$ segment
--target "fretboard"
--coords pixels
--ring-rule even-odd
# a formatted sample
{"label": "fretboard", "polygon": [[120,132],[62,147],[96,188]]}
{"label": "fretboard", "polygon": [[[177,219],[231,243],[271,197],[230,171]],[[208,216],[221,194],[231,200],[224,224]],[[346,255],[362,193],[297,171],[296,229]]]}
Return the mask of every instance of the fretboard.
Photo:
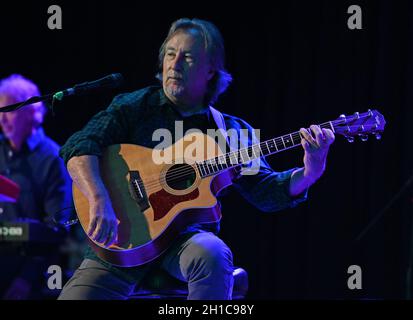
{"label": "fretboard", "polygon": [[[262,142],[243,148],[223,154],[219,156],[196,163],[196,165],[200,173],[202,178],[220,173],[225,170],[244,164],[248,164],[253,160],[293,148],[297,146],[301,145],[301,133],[298,131]],[[334,126],[332,122],[328,122],[318,125],[322,128],[327,128],[334,131]]]}

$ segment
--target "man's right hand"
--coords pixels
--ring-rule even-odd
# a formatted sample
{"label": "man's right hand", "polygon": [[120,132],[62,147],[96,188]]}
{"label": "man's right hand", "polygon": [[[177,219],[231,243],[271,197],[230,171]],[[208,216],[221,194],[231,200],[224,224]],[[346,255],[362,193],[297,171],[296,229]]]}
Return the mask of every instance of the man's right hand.
{"label": "man's right hand", "polygon": [[90,220],[88,228],[88,235],[91,239],[104,246],[104,247],[108,247],[113,244],[117,242],[117,231],[118,221],[112,206],[109,196],[104,196],[90,200],[90,204],[89,213]]}
{"label": "man's right hand", "polygon": [[70,175],[77,186],[89,201],[89,224],[87,233],[90,238],[104,247],[108,247],[117,241],[117,231],[118,221],[114,212],[111,201],[100,175],[99,162],[98,157],[93,155],[81,155],[83,156],[73,157],[68,161],[67,166]]}

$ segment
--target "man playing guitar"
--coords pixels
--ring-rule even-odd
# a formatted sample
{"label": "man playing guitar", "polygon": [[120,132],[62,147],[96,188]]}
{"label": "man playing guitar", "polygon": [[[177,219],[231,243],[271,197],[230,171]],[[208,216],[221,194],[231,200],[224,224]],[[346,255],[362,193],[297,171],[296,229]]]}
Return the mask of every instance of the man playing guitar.
{"label": "man playing guitar", "polygon": [[[102,176],[102,172],[110,174],[99,165],[104,153],[109,146],[119,144],[132,144],[154,149],[158,142],[152,140],[152,133],[160,127],[173,131],[177,121],[182,121],[185,130],[195,128],[203,131],[219,127],[209,107],[228,86],[232,77],[224,70],[224,45],[220,33],[214,25],[202,20],[181,19],[174,22],[160,50],[160,73],[161,87],[151,87],[115,97],[108,109],[95,115],[83,129],[72,136],[63,147],[60,153],[65,162],[76,187],[87,201],[87,225],[82,224],[94,246],[100,250],[119,247],[121,223],[114,206],[114,198]],[[148,269],[154,266],[160,266],[173,276],[188,283],[189,299],[230,299],[233,285],[233,270],[232,253],[228,247],[217,235],[219,228],[219,220],[212,223],[192,223],[181,230],[170,246],[155,258],[150,257],[146,263],[125,263],[126,267],[111,263],[89,250],[83,263],[63,289],[59,299],[127,299]],[[233,186],[244,198],[262,211],[271,212],[291,207],[306,199],[307,190],[324,173],[329,147],[335,138],[332,129],[311,125],[310,130],[300,129],[299,138],[304,149],[304,167],[281,172],[273,171],[263,158],[255,175],[238,175],[232,179]],[[239,130],[246,129],[250,133],[247,144],[251,144],[255,140],[252,127],[239,118],[223,114],[225,128]],[[155,204],[162,208],[167,203],[156,203],[148,183],[140,185],[137,177],[137,196],[142,196],[142,185],[146,188],[148,203],[140,209],[156,211]],[[184,197],[178,193],[175,197]],[[170,200],[172,195],[164,198]]]}

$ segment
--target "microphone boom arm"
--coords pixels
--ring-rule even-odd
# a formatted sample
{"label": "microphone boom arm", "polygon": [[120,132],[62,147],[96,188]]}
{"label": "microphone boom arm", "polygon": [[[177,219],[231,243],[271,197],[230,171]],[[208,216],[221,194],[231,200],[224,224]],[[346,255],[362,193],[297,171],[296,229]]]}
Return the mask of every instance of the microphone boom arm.
{"label": "microphone boom arm", "polygon": [[[53,94],[49,94],[41,96],[36,96],[32,97],[25,101],[17,103],[0,108],[0,112],[9,112],[17,110],[27,105],[47,101],[62,100],[64,96],[75,95],[81,95],[87,92],[105,88],[111,88],[119,86],[123,81],[123,76],[119,73],[115,73],[94,81],[78,84],[71,88],[60,91]],[[52,105],[51,109],[53,109],[53,101]]]}

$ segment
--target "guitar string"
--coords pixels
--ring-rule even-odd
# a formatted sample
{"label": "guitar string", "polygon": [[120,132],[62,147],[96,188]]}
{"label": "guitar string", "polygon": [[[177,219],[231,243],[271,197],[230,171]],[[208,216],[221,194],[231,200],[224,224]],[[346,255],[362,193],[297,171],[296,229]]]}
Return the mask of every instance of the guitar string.
{"label": "guitar string", "polygon": [[[196,170],[195,165],[201,163],[197,163],[194,165],[188,165],[183,168],[179,168],[172,171],[172,175],[171,173],[168,174],[168,178],[163,178],[159,179],[159,178],[151,180],[146,179],[144,182],[145,187],[149,188],[153,185],[161,186],[159,182],[171,181],[193,174]],[[220,164],[214,159],[225,156],[226,160],[230,160],[230,154],[239,154],[243,151],[247,150],[247,151],[252,151],[253,147],[251,146],[235,151],[203,161],[204,165],[216,166]],[[283,136],[283,137],[291,135],[294,139],[302,138],[298,131],[295,133]],[[256,148],[260,144],[260,149],[264,145],[266,145],[266,141],[260,143],[255,145]],[[213,175],[218,172],[211,172],[204,176],[204,177],[208,176]],[[294,147],[299,145],[299,143],[293,144],[288,148]],[[246,163],[260,157],[256,157],[244,162]],[[234,166],[238,165],[238,164],[231,166],[224,169],[219,169],[219,171],[227,169]],[[359,126],[347,126],[350,128],[354,128]],[[281,142],[281,137],[277,138],[271,140],[275,140],[279,139]],[[154,175],[149,177],[156,177]],[[254,152],[249,153],[254,154]],[[321,126],[326,124],[322,124]]]}
{"label": "guitar string", "polygon": [[[205,165],[217,165],[218,162],[219,164],[219,158],[223,158],[225,156],[226,159],[230,158],[235,154],[239,154],[243,152],[243,151],[247,151],[248,153],[252,153],[249,151],[255,151],[253,150],[253,146],[249,146],[232,152],[220,155],[210,159],[205,160],[201,163],[197,162],[197,164],[201,164],[205,163]],[[268,141],[274,141],[282,146],[284,143],[282,138],[287,137],[292,137],[294,141],[296,139],[301,139],[301,135],[298,131],[293,133],[289,134],[265,141],[258,144],[255,144],[254,147],[260,146],[260,148],[268,143]],[[322,127],[327,127],[331,124],[329,123],[325,123],[320,125]],[[185,170],[182,168],[177,169],[172,171],[179,174],[180,170]],[[354,128],[357,126],[347,126],[350,128]],[[220,164],[224,164],[226,163],[222,163]],[[215,160],[218,159],[218,161]],[[247,160],[250,161],[250,159]],[[277,150],[278,152],[278,147]]]}
{"label": "guitar string", "polygon": [[[250,152],[251,150],[253,154],[253,146],[249,146],[244,148],[240,149],[209,159],[207,159],[201,162],[196,162],[196,164],[203,165],[203,164],[208,165],[217,165],[217,161],[215,159],[224,157],[230,161],[231,156],[240,154],[244,151]],[[280,141],[283,142],[283,137],[287,137],[291,136],[294,140],[300,138],[301,140],[301,135],[298,131],[293,133],[284,135],[276,138],[265,141],[254,145],[256,146],[260,145],[260,148],[269,141],[275,141],[275,144]],[[167,178],[171,178],[183,172],[194,172],[191,168],[195,168],[192,165],[189,169],[187,165],[183,168],[178,168],[171,171],[175,174],[169,174]],[[344,120],[336,120],[331,122],[326,122],[318,126],[325,128],[331,127],[331,124],[335,125],[339,125],[343,122],[345,123],[348,121]],[[360,116],[360,119],[369,118],[366,116]],[[347,126],[350,128],[360,127],[358,126]],[[251,161],[249,158],[246,162]],[[281,146],[285,143],[280,143]],[[158,179],[153,180],[158,182]],[[290,147],[296,146],[295,144]]]}
{"label": "guitar string", "polygon": [[[170,182],[181,178],[187,176],[194,174],[194,170],[196,173],[196,165],[207,165],[216,166],[220,165],[219,162],[219,158],[225,157],[226,163],[222,163],[221,166],[223,166],[228,162],[231,164],[231,155],[235,155],[239,156],[244,150],[248,154],[252,154],[256,157],[245,162],[251,161],[257,158],[253,152],[259,145],[260,149],[265,145],[269,151],[267,144],[268,141],[275,141],[275,143],[283,141],[282,137],[291,136],[293,140],[298,139],[301,139],[301,135],[298,131],[294,133],[285,135],[284,136],[268,140],[255,145],[255,148],[252,146],[247,147],[225,154],[209,159],[205,160],[200,163],[196,163],[193,165],[189,165],[182,168],[178,168],[173,170],[169,172],[167,177],[151,179],[144,179],[142,187],[144,186],[148,191],[153,187],[157,187],[161,186],[161,183],[166,181]],[[339,125],[343,122],[346,123],[346,120],[338,120],[331,123],[334,125]],[[231,168],[232,167],[238,165],[238,164],[228,166],[226,169],[219,169],[219,171]],[[359,128],[359,126],[347,126],[350,130],[354,128]],[[211,172],[203,177],[213,175],[218,172]],[[330,122],[319,125],[323,127],[327,125],[330,126]],[[299,145],[300,143],[295,144],[292,140],[293,144],[289,148],[294,147]],[[152,175],[151,178],[156,176]]]}
{"label": "guitar string", "polygon": [[[142,186],[149,190],[153,186],[161,187],[161,183],[166,181],[171,182],[193,174],[197,171],[196,165],[201,163],[197,163],[194,165],[188,165],[182,168],[175,169],[169,172],[168,177],[156,178],[151,180],[147,179],[144,182]],[[249,162],[260,157],[254,156],[254,158],[248,160],[240,163],[233,164],[224,169],[223,168],[219,169],[218,165],[224,166],[225,162],[221,164],[214,159],[225,156],[225,159],[231,164],[231,160],[229,154],[223,155],[210,159],[204,161],[201,165],[214,166],[218,167],[218,171],[229,169],[240,164]],[[231,152],[239,155],[243,151],[248,150],[250,154],[254,154],[252,145],[248,147],[241,149],[237,151]],[[219,172],[213,172],[216,169],[212,168],[211,172],[209,172],[203,176],[201,171],[201,176],[204,177],[210,176],[215,174]],[[298,144],[293,144],[289,147],[281,150],[280,151],[290,148],[295,147],[300,145],[300,143],[296,143]],[[300,134],[292,134],[293,139],[300,138]],[[262,145],[266,145],[266,141],[259,144],[261,149]],[[151,177],[158,177],[158,175],[152,175]],[[256,144],[256,149],[257,148],[258,144]],[[271,139],[276,140],[277,139]]]}
{"label": "guitar string", "polygon": [[[147,189],[153,186],[161,186],[161,183],[167,181],[173,181],[192,174],[197,171],[196,166],[197,164],[201,165],[205,165],[218,166],[220,163],[214,160],[225,155],[226,163],[231,163],[231,156],[235,155],[239,156],[245,150],[247,154],[251,154],[253,146],[249,146],[213,158],[205,160],[199,163],[195,163],[194,165],[188,165],[182,168],[173,169],[168,172],[168,177],[164,176],[164,178],[156,178],[152,180],[146,179],[142,185]],[[283,136],[291,136],[293,140],[300,138],[301,140],[301,135],[297,132]],[[266,143],[265,141],[255,145],[255,149],[259,145],[261,149]],[[247,159],[246,163],[260,157],[256,157],[253,159]],[[298,146],[300,144],[294,144],[290,147]],[[211,175],[210,171],[204,178]],[[281,136],[280,138],[271,139],[274,140],[281,140]],[[324,127],[327,123],[319,125]],[[158,177],[157,175],[153,175],[149,177]],[[243,163],[236,163],[235,166],[241,164]],[[234,166],[231,166],[224,169],[225,170]],[[238,161],[238,156],[236,160]]]}
{"label": "guitar string", "polygon": [[[195,165],[218,165],[219,163],[219,158],[226,157],[226,163],[231,162],[230,158],[235,155],[239,155],[244,151],[249,153],[249,154],[253,153],[253,147],[257,148],[259,145],[261,149],[268,141],[275,140],[280,140],[276,142],[282,141],[282,137],[276,137],[278,138],[271,139],[267,141],[262,142],[243,148],[224,154],[208,159],[204,160],[201,162],[196,162]],[[176,173],[189,172],[193,170],[187,167],[191,165],[191,168],[195,168],[195,166],[189,164],[183,168],[179,168],[169,171],[169,173],[175,173],[175,174],[168,174],[168,178],[175,177]],[[300,138],[301,139],[299,132],[295,132],[290,134],[282,136],[284,137],[288,136],[293,138],[293,140]],[[248,159],[246,163],[254,159]],[[323,124],[319,126],[323,126],[327,124]],[[238,165],[243,163],[235,163]],[[277,149],[277,151],[283,151]],[[218,161],[214,160],[218,158]],[[222,163],[223,166],[225,163]],[[294,144],[291,146],[295,146]],[[254,157],[259,158],[255,156],[255,154]]]}

